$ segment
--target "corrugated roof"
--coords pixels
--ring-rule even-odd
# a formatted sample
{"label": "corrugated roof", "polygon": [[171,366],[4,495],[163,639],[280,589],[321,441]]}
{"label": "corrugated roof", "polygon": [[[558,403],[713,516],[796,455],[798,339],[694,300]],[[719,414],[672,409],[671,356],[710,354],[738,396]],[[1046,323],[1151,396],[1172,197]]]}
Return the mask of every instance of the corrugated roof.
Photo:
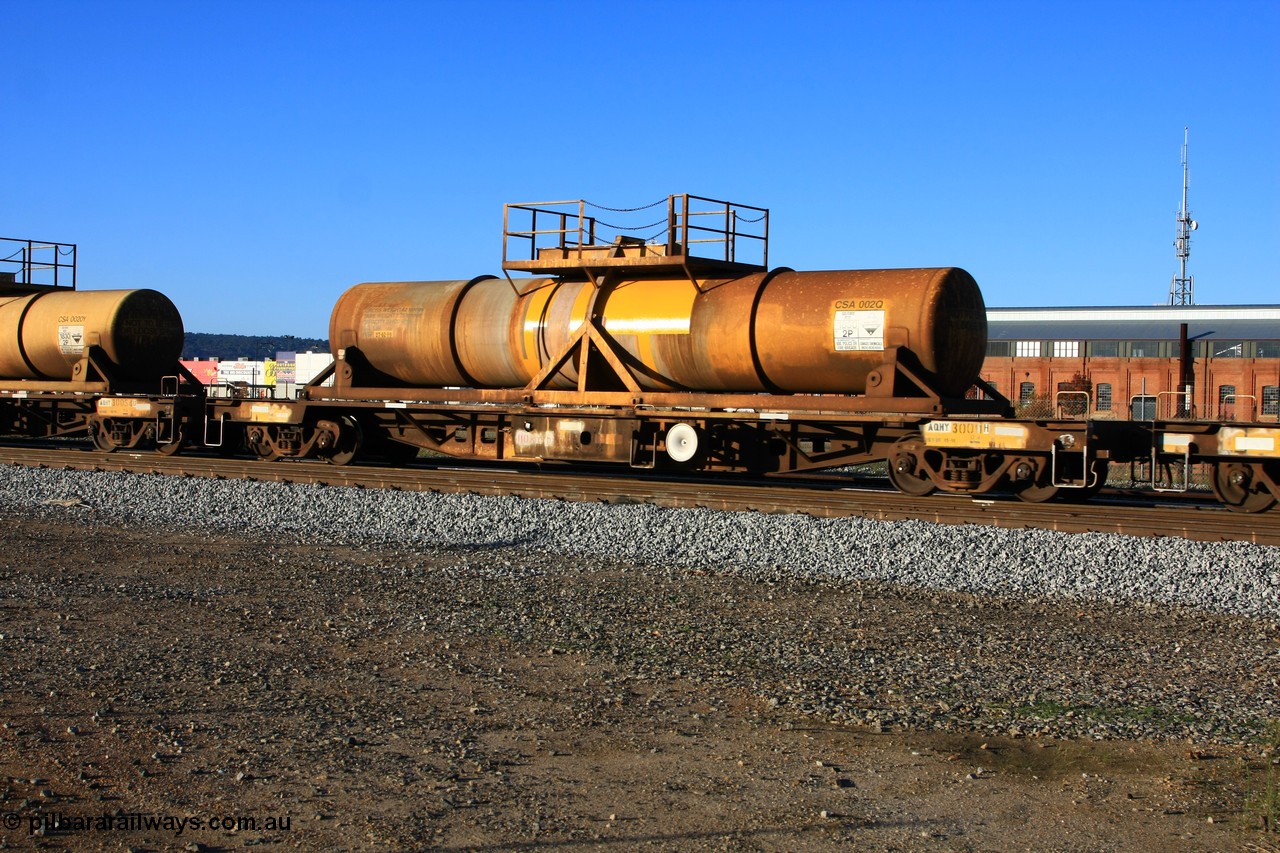
{"label": "corrugated roof", "polygon": [[1181,307],[1159,306],[1094,307],[1024,308],[989,308],[987,312],[989,340],[1178,340],[1180,323],[1188,323],[1188,335],[1193,339],[1238,340],[1280,340],[1280,305],[1253,305],[1249,306],[1193,306]]}

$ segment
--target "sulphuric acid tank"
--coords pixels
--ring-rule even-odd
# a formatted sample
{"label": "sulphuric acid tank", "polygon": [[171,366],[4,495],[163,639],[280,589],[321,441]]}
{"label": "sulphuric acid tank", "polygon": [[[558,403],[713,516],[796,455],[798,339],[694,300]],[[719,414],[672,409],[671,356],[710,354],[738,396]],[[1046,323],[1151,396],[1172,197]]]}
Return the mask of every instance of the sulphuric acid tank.
{"label": "sulphuric acid tank", "polygon": [[68,380],[94,334],[117,377],[136,380],[151,379],[170,372],[181,355],[184,337],[182,319],[177,309],[167,297],[153,289],[130,290],[70,291],[49,291],[14,297],[0,297],[0,379],[21,379]]}
{"label": "sulphuric acid tank", "polygon": [[[341,295],[331,316],[330,337],[334,349],[357,346],[372,367],[408,385],[422,387],[520,388],[560,355],[591,312],[625,352],[638,382],[644,389],[712,392],[863,393],[868,373],[885,363],[887,347],[907,346],[944,395],[962,396],[978,376],[986,347],[986,310],[976,281],[961,268],[797,272],[785,269],[699,283],[677,278],[625,280],[608,285],[591,304],[596,285],[583,280],[475,278],[471,280],[358,284]],[[551,388],[576,389],[576,361],[569,361],[553,380]]]}

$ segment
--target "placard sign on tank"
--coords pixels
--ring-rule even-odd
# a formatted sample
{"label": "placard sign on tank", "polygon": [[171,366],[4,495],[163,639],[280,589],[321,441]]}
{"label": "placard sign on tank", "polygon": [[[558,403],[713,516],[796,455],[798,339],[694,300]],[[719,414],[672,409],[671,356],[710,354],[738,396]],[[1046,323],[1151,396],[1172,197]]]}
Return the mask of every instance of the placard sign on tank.
{"label": "placard sign on tank", "polygon": [[879,351],[884,349],[884,336],[885,314],[884,310],[836,310],[834,322],[834,344],[836,352],[861,351]]}

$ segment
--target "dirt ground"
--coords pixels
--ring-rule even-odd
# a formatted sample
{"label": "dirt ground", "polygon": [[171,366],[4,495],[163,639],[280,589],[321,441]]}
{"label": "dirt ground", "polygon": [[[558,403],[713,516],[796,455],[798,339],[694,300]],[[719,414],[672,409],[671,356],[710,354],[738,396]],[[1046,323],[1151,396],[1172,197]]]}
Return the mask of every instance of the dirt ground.
{"label": "dirt ground", "polygon": [[[661,664],[662,630],[623,631],[611,646],[564,642],[549,620],[493,628],[492,613],[511,607],[495,597],[483,556],[428,557],[368,547],[324,546],[50,522],[0,513],[0,805],[3,849],[156,850],[324,849],[559,850],[1231,850],[1280,851],[1245,803],[1262,789],[1265,765],[1258,745],[988,734],[830,723],[749,688],[746,676],[713,677]],[[668,581],[682,586],[680,606],[697,615],[703,595],[734,595],[733,611],[749,627],[810,590],[692,576]],[[593,586],[610,589],[641,570],[618,565],[588,572],[550,562],[521,580],[526,597],[573,594],[590,611]]]}

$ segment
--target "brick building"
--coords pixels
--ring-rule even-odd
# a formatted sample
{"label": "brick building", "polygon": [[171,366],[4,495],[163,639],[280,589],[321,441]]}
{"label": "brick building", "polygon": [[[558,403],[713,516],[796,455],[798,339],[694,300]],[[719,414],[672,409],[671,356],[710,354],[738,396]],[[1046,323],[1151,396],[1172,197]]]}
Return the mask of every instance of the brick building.
{"label": "brick building", "polygon": [[[1022,417],[1052,417],[1057,413],[1082,414],[1085,407],[1094,418],[1139,418],[1190,416],[1203,419],[1276,421],[1280,411],[1280,305],[1236,306],[1029,308],[988,308],[988,350],[981,376],[1016,404]],[[1182,366],[1181,328],[1186,323],[1191,389],[1179,388]]]}

